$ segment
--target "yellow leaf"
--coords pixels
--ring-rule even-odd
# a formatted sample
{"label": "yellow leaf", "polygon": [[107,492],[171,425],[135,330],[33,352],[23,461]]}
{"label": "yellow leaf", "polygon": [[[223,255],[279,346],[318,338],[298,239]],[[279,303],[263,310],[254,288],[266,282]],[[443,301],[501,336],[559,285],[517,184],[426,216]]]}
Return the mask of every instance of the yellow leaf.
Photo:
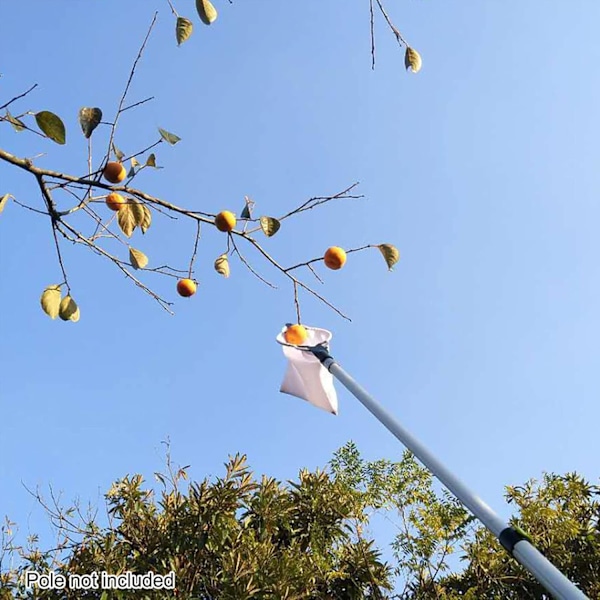
{"label": "yellow leaf", "polygon": [[61,299],[60,285],[49,285],[43,292],[40,300],[41,306],[45,313],[53,319],[55,319],[59,314]]}
{"label": "yellow leaf", "polygon": [[226,278],[228,278],[230,274],[230,269],[227,254],[223,254],[215,260],[214,267],[217,272],[222,275]]}
{"label": "yellow leaf", "polygon": [[143,205],[143,209],[144,213],[143,217],[139,225],[144,235],[151,225],[152,215],[150,209],[145,205]]}
{"label": "yellow leaf", "polygon": [[394,268],[393,267],[398,261],[400,257],[400,253],[396,247],[390,244],[381,244],[377,246],[382,254],[390,271]]}
{"label": "yellow leaf", "polygon": [[136,222],[134,213],[132,210],[132,204],[124,204],[120,209],[117,214],[117,221],[119,226],[121,230],[127,237],[131,237],[132,234],[136,226]]}
{"label": "yellow leaf", "polygon": [[406,69],[410,68],[413,73],[417,73],[421,68],[422,64],[422,60],[420,54],[416,50],[412,48],[407,46],[405,54],[405,65]]}
{"label": "yellow leaf", "polygon": [[130,261],[135,270],[142,269],[146,267],[149,261],[147,256],[142,252],[136,249],[130,247],[129,250]]}
{"label": "yellow leaf", "polygon": [[260,219],[260,224],[263,231],[268,238],[276,234],[280,228],[281,224],[276,218],[266,216],[262,216]]}
{"label": "yellow leaf", "polygon": [[196,7],[199,15],[202,21],[207,25],[209,25],[214,22],[217,18],[217,12],[215,8],[209,0],[196,0]]}
{"label": "yellow leaf", "polygon": [[11,194],[4,194],[0,199],[0,213],[2,213],[9,199],[9,198],[13,198]]}
{"label": "yellow leaf", "polygon": [[188,18],[178,16],[176,24],[176,34],[177,44],[180,45],[188,39],[191,35],[193,31],[193,24]]}
{"label": "yellow leaf", "polygon": [[79,309],[77,305],[70,295],[66,295],[60,303],[59,313],[59,317],[64,321],[70,320],[74,322],[78,321],[80,316]]}

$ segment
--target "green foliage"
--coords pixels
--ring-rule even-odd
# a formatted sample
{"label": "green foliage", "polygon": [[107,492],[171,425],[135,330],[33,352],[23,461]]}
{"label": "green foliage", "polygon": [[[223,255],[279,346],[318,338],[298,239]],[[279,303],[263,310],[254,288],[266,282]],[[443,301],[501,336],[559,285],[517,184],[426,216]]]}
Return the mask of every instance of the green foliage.
{"label": "green foliage", "polygon": [[44,134],[58,144],[63,145],[66,143],[66,130],[63,122],[57,115],[49,111],[42,111],[35,114],[35,118],[39,128],[41,129]]}
{"label": "green foliage", "polygon": [[[223,477],[187,483],[187,468],[173,469],[169,458],[167,474],[157,473],[158,490],[147,486],[139,474],[118,480],[105,495],[109,522],[101,526],[94,512],[84,518],[79,506],[53,509],[44,504],[58,531],[59,547],[43,552],[33,535],[25,548],[14,545],[11,522],[3,526],[0,553],[0,599],[84,600],[146,598],[303,600],[370,600],[547,599],[549,594],[448,494],[438,490],[432,477],[407,450],[399,462],[364,460],[353,442],[336,451],[326,471],[301,471],[296,479],[285,484],[267,476],[255,478],[241,455],[230,458]],[[513,523],[527,532],[541,551],[591,598],[600,598],[600,490],[575,474],[560,475],[546,474],[541,482],[529,481],[524,486],[507,488],[507,500],[519,509]],[[26,569],[84,574],[95,572],[175,574],[177,590],[104,592],[100,590],[25,591],[20,578]],[[391,564],[384,562],[381,551],[367,533],[378,515],[394,527]],[[450,557],[457,553],[466,565],[459,572]]]}
{"label": "green foliage", "polygon": [[[185,468],[167,475],[156,474],[162,488],[159,494],[145,487],[141,476],[126,477],[115,483],[105,496],[111,524],[103,529],[92,519],[79,526],[79,536],[72,536],[73,511],[61,510],[62,520],[57,520],[63,541],[61,556],[36,549],[21,552],[23,563],[17,570],[4,574],[0,595],[9,593],[18,598],[34,597],[19,584],[19,577],[28,567],[39,571],[50,568],[60,573],[123,572],[145,573],[149,571],[166,574],[172,570],[176,573],[177,596],[163,591],[146,591],[147,598],[214,598],[240,600],[248,598],[281,599],[384,599],[384,589],[390,586],[390,570],[381,562],[372,542],[352,534],[346,525],[358,508],[351,490],[322,471],[300,473],[298,480],[285,485],[267,476],[257,481],[246,465],[245,457],[237,455],[227,463],[225,475],[212,482],[189,483],[184,491],[179,490],[187,476]],[[86,592],[49,590],[35,597],[47,599],[101,598],[101,589]],[[139,598],[139,592],[131,591],[107,597]]]}
{"label": "green foliage", "polygon": [[428,580],[434,580],[440,574],[448,570],[448,557],[457,550],[457,542],[463,538],[472,519],[461,505],[446,492],[435,493],[432,475],[419,464],[409,451],[405,451],[400,462],[395,463],[388,460],[364,461],[353,443],[349,443],[335,454],[331,464],[335,477],[358,492],[363,510],[373,513],[385,511],[387,519],[395,525],[396,533],[392,546],[396,561],[395,572],[404,582],[403,595],[423,590]]}
{"label": "green foliage", "polygon": [[[579,475],[572,473],[563,476],[546,473],[540,483],[530,479],[524,486],[507,487],[506,500],[519,508],[519,514],[512,523],[523,529],[532,539],[537,548],[592,599],[600,599],[600,488],[589,484]],[[515,561],[504,552],[491,534],[480,528],[474,537],[466,546],[467,567],[463,573],[448,578],[442,583],[451,597],[464,597],[468,592],[474,598],[499,598],[514,599],[529,598],[542,600],[549,597],[542,587]]]}

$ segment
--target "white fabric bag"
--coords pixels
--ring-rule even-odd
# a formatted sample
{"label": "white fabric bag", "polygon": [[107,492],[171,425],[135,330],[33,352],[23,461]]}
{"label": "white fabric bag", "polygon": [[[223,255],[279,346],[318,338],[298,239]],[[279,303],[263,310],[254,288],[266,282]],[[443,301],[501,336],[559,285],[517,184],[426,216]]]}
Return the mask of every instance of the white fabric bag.
{"label": "white fabric bag", "polygon": [[[335,415],[338,413],[338,401],[336,391],[333,385],[333,376],[310,351],[287,344],[283,335],[286,330],[285,326],[277,337],[277,341],[282,345],[283,352],[288,362],[284,378],[279,391],[304,400],[315,406]],[[327,344],[332,336],[331,332],[318,328],[307,327],[308,337],[303,346],[315,346],[323,343]]]}

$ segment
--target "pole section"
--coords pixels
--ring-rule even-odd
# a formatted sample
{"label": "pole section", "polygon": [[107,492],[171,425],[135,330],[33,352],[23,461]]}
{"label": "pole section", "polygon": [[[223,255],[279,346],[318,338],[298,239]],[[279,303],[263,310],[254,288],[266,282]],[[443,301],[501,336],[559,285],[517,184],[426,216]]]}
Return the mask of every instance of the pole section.
{"label": "pole section", "polygon": [[458,500],[496,536],[504,548],[521,564],[558,600],[589,600],[589,598],[566,577],[534,547],[527,537],[504,521],[480,498],[475,494],[459,479],[451,472],[418,440],[407,430],[357,382],[339,366],[323,346],[316,346],[309,349],[332,374],[338,380],[407,448],[456,496]]}

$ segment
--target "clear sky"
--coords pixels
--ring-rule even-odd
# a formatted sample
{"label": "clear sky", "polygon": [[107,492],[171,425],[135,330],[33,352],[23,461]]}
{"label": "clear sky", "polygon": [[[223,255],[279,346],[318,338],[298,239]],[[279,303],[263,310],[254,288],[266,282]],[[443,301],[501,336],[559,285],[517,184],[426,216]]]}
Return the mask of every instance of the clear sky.
{"label": "clear sky", "polygon": [[[264,246],[287,265],[321,255],[328,246],[389,242],[398,246],[403,258],[391,274],[376,250],[352,255],[341,272],[323,271],[321,291],[353,319],[351,324],[306,296],[301,297],[305,323],[333,330],[333,356],[504,517],[503,487],[549,472],[576,471],[597,481],[599,456],[600,218],[598,36],[600,4],[589,1],[389,1],[389,12],[406,38],[424,57],[419,75],[404,73],[403,54],[380,18],[377,23],[377,69],[371,71],[368,1],[218,2],[219,19],[211,28],[199,24],[192,1],[176,3],[177,10],[197,23],[193,37],[178,49],[174,37],[174,21],[166,2],[106,2],[82,9],[71,2],[5,2],[1,20],[0,104],[37,82],[40,87],[11,111],[51,110],[63,116],[69,133],[66,147],[0,127],[0,146],[22,157],[48,153],[35,161],[39,166],[78,173],[85,171],[86,145],[76,120],[80,106],[100,106],[111,119],[138,48],[156,7],[159,19],[131,90],[132,102],[153,95],[155,100],[125,114],[115,142],[129,154],[154,142],[158,125],[180,135],[182,142],[156,150],[161,170],[142,173],[136,184],[154,194],[198,211],[242,210],[244,194],[256,200],[258,214],[281,215],[311,196],[335,193],[357,180],[366,199],[335,203],[290,221]],[[176,297],[172,280],[148,276],[146,280],[175,301],[176,317],[169,316],[109,264],[80,247],[65,247],[65,261],[82,316],[78,324],[49,320],[39,308],[42,288],[61,280],[47,220],[11,204],[0,217],[0,513],[20,523],[23,531],[44,532],[46,518],[23,487],[61,490],[64,498],[97,502],[115,479],[134,472],[149,477],[164,466],[162,440],[170,437],[173,457],[197,478],[220,473],[229,453],[246,452],[255,471],[292,479],[301,467],[324,466],[336,449],[352,438],[367,458],[399,458],[403,448],[339,385],[340,415],[336,418],[278,391],[286,364],[274,335],[295,316],[291,286],[248,247],[244,252],[258,270],[280,287],[269,290],[234,260],[229,280],[212,271],[213,260],[224,250],[224,235],[205,227],[197,262],[198,294],[188,301]],[[148,235],[133,238],[155,266],[166,263],[185,268],[193,245],[194,224],[157,217]],[[0,190],[36,206],[42,201],[30,176],[0,162]]]}

